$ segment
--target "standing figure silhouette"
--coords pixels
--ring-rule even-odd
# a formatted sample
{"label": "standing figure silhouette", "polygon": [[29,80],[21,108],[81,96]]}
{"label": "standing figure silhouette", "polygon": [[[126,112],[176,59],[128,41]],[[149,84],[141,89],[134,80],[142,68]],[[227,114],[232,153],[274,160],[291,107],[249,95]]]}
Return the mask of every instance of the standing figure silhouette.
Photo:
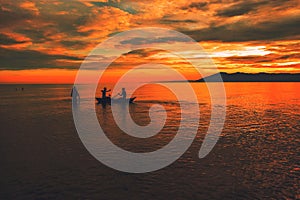
{"label": "standing figure silhouette", "polygon": [[111,91],[111,89],[107,90],[107,89],[105,86],[102,91],[101,89],[102,95],[102,99],[105,100],[106,100],[107,96],[106,97],[106,93]]}
{"label": "standing figure silhouette", "polygon": [[70,95],[73,99],[74,103],[76,104],[80,102],[80,96],[78,91],[76,87],[74,86],[71,91],[71,95]]}
{"label": "standing figure silhouette", "polygon": [[126,92],[125,88],[122,88],[122,89],[121,93],[118,93],[119,96],[122,96],[122,99],[125,100],[126,100],[127,93]]}

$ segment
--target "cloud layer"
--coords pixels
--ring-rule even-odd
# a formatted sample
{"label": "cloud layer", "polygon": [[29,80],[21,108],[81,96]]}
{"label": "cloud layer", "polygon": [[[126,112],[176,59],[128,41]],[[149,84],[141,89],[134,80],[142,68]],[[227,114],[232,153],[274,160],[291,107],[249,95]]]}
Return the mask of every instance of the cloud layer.
{"label": "cloud layer", "polygon": [[[244,1],[223,0],[201,1],[171,0],[154,0],[150,2],[145,0],[74,0],[70,1],[60,0],[47,1],[43,0],[2,0],[0,7],[0,51],[1,55],[0,70],[14,70],[55,68],[76,69],[87,54],[100,42],[117,33],[134,28],[154,26],[177,30],[188,35],[205,47],[221,70],[231,72],[239,71],[252,72],[299,72],[300,34],[300,11],[299,2],[295,0],[259,1],[254,0]],[[135,43],[171,42],[175,39],[170,37],[155,41],[142,41],[138,39],[126,41],[122,44]],[[142,52],[144,56],[149,56]],[[192,52],[190,56],[195,56]]]}

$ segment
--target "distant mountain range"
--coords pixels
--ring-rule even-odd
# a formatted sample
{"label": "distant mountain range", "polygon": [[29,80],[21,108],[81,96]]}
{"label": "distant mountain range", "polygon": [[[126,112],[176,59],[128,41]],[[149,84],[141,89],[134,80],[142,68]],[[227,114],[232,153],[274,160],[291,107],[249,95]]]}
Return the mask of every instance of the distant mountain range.
{"label": "distant mountain range", "polygon": [[[272,73],[258,73],[254,74],[246,73],[236,73],[228,74],[230,73],[221,72],[219,75],[221,75],[223,82],[300,82],[300,73],[295,74],[285,73],[276,74]],[[218,78],[218,74],[216,74],[215,74],[205,78],[193,81],[191,82],[219,82]]]}

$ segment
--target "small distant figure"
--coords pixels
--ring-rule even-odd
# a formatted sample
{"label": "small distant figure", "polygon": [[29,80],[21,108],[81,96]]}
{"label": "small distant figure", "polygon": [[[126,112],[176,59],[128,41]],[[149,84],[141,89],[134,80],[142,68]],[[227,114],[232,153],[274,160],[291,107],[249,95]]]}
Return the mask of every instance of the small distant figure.
{"label": "small distant figure", "polygon": [[22,88],[22,92],[24,90],[23,86]]}
{"label": "small distant figure", "polygon": [[71,91],[71,96],[73,99],[75,103],[79,103],[80,99],[80,96],[78,91],[76,87],[74,86]]}
{"label": "small distant figure", "polygon": [[119,93],[117,94],[122,97],[123,100],[127,100],[126,99],[127,94],[125,88],[122,88],[122,91]]}
{"label": "small distant figure", "polygon": [[111,89],[107,90],[107,89],[105,86],[102,91],[101,89],[102,94],[102,98],[104,101],[107,97],[106,95],[108,91],[109,92],[111,91]]}

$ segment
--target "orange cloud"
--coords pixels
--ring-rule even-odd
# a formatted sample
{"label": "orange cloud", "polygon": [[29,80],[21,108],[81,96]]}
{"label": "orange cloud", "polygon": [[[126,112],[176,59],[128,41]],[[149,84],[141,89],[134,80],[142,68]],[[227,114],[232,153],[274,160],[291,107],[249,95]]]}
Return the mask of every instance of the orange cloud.
{"label": "orange cloud", "polygon": [[28,1],[24,1],[26,2],[22,2],[20,5],[21,8],[28,10],[34,13],[34,15],[39,15],[40,13],[38,9],[35,4],[35,3]]}

